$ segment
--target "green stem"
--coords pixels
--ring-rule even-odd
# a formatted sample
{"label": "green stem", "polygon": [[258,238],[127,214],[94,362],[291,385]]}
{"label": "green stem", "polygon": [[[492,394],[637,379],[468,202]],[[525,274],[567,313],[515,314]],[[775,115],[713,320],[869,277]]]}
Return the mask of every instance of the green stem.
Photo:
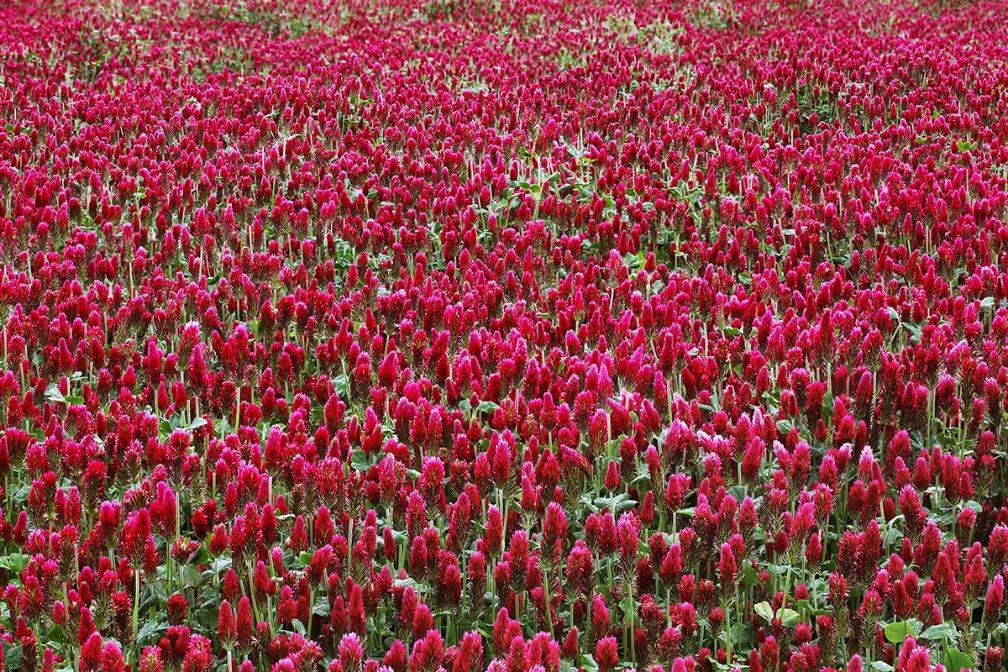
{"label": "green stem", "polygon": [[546,612],[548,625],[551,638],[553,637],[554,633],[553,620],[552,622],[551,603],[549,581],[549,572],[544,572],[543,577],[543,581],[545,600]]}
{"label": "green stem", "polygon": [[138,635],[139,604],[140,592],[140,571],[138,567],[134,569],[134,596],[132,614],[132,630],[137,658],[139,660],[140,645]]}

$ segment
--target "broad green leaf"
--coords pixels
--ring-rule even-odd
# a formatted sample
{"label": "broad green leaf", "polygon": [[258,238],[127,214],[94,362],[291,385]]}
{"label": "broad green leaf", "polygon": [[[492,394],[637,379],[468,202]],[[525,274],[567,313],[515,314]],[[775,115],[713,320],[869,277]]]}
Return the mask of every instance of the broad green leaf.
{"label": "broad green leaf", "polygon": [[755,605],[754,608],[755,613],[765,620],[767,623],[771,622],[774,616],[774,610],[768,602],[764,601]]}
{"label": "broad green leaf", "polygon": [[7,555],[0,557],[0,569],[4,569],[13,574],[20,574],[28,563],[30,556],[23,553],[12,553]]}
{"label": "broad green leaf", "polygon": [[21,667],[23,655],[22,645],[19,643],[13,645],[4,641],[3,661],[5,670],[17,670]]}
{"label": "broad green leaf", "polygon": [[947,672],[960,672],[964,669],[970,669],[975,665],[972,656],[967,653],[955,648],[947,648],[942,655],[942,662],[945,667]]}
{"label": "broad green leaf", "polygon": [[902,644],[907,637],[916,635],[908,621],[896,621],[885,626],[885,636],[888,641],[893,644]]}
{"label": "broad green leaf", "polygon": [[211,569],[215,572],[221,572],[226,570],[231,567],[232,563],[232,558],[225,556],[220,556],[215,559],[211,565]]}
{"label": "broad green leaf", "polygon": [[626,493],[621,493],[611,497],[596,497],[593,504],[600,509],[612,509],[619,512],[631,509],[637,504],[636,500],[630,499]]}
{"label": "broad green leaf", "polygon": [[326,617],[330,616],[330,606],[328,597],[324,595],[317,599],[313,607],[312,613],[319,616]]}
{"label": "broad green leaf", "polygon": [[352,468],[356,471],[361,472],[367,471],[371,465],[370,464],[367,454],[361,449],[359,449],[354,451],[351,455],[350,463]]}
{"label": "broad green leaf", "polygon": [[483,400],[478,404],[477,409],[477,413],[488,413],[492,414],[498,407],[498,404],[492,401],[488,400]]}
{"label": "broad green leaf", "polygon": [[799,607],[800,611],[815,615],[830,613],[831,610],[823,608],[816,608],[807,598],[802,600],[798,600],[794,603]]}
{"label": "broad green leaf", "polygon": [[155,620],[144,620],[137,637],[138,641],[142,646],[157,641],[160,630],[165,627],[165,623]]}
{"label": "broad green leaf", "polygon": [[414,589],[418,593],[422,593],[424,587],[412,578],[397,578],[393,581],[395,586],[404,588],[409,587]]}
{"label": "broad green leaf", "polygon": [[186,565],[181,570],[183,585],[189,587],[194,587],[199,586],[202,580],[202,576],[199,568],[193,565]]}
{"label": "broad green leaf", "polygon": [[930,641],[947,640],[953,638],[957,635],[956,629],[951,625],[947,623],[942,623],[928,627],[920,636],[921,638]]}
{"label": "broad green leaf", "polygon": [[784,608],[778,611],[778,616],[781,620],[781,623],[786,627],[792,627],[798,624],[800,617],[799,613],[796,611],[788,608]]}

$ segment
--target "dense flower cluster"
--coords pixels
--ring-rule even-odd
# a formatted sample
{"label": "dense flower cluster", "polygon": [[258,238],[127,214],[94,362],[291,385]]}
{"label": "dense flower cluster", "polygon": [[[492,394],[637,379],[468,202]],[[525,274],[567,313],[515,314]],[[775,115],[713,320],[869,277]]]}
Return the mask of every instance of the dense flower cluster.
{"label": "dense flower cluster", "polygon": [[580,2],[549,0],[19,0],[0,7],[0,557],[2,670],[81,672],[537,672],[586,671],[917,672],[1003,669],[1008,568],[1008,5],[960,0],[679,0]]}

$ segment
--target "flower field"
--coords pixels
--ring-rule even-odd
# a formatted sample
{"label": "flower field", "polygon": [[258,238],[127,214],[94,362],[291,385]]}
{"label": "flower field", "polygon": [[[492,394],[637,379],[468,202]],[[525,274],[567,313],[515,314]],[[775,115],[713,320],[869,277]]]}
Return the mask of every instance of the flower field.
{"label": "flower field", "polygon": [[0,672],[660,672],[992,672],[1005,669],[1008,516],[1008,3],[950,0],[13,0],[0,6],[0,645]]}

